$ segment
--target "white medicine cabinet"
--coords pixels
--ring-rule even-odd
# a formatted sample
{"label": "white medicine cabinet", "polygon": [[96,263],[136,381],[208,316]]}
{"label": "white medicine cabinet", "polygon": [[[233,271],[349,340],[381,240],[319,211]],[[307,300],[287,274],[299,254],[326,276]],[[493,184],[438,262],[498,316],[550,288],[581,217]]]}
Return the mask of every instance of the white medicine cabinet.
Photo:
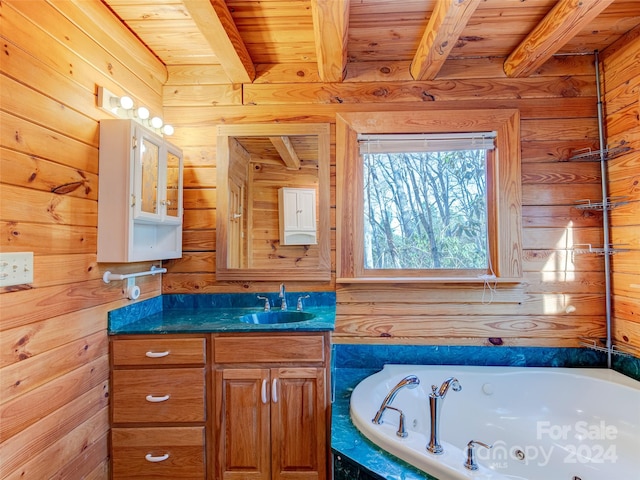
{"label": "white medicine cabinet", "polygon": [[303,188],[289,188],[285,187],[278,190],[279,196],[279,211],[280,245],[311,245],[317,243],[316,210],[316,190]]}
{"label": "white medicine cabinet", "polygon": [[108,119],[100,121],[99,179],[98,228],[98,262],[135,262],[178,258],[182,256],[182,187],[183,158],[181,150],[138,123],[128,119]]}

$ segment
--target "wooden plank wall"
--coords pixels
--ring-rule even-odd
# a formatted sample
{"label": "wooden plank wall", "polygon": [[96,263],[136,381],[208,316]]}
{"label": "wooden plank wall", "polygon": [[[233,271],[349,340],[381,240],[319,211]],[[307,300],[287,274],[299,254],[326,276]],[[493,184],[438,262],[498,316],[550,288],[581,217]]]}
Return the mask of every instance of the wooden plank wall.
{"label": "wooden plank wall", "polygon": [[[105,285],[101,279],[104,270],[130,271],[150,264],[121,267],[96,263],[98,121],[106,115],[96,108],[96,83],[119,93],[126,91],[158,113],[164,101],[166,119],[177,126],[174,141],[186,152],[184,258],[166,263],[170,270],[161,287],[163,292],[276,292],[277,284],[215,282],[215,125],[223,123],[290,122],[334,122],[336,112],[411,109],[417,111],[444,108],[518,108],[522,111],[525,275],[521,286],[499,287],[490,304],[479,287],[336,286],[334,281],[289,285],[289,290],[337,290],[339,303],[336,341],[481,344],[576,345],[578,336],[603,336],[602,259],[592,256],[574,256],[568,249],[572,243],[598,243],[601,239],[599,215],[582,213],[571,206],[576,198],[598,198],[600,177],[595,166],[565,162],[572,149],[597,145],[594,72],[589,58],[560,59],[531,79],[506,79],[500,70],[477,77],[461,63],[455,74],[435,82],[412,82],[404,78],[369,79],[355,74],[345,85],[309,83],[294,75],[246,86],[216,84],[188,67],[172,70],[165,86],[165,68],[98,2],[30,2],[11,0],[0,3],[2,48],[0,71],[1,251],[33,251],[35,255],[34,283],[26,287],[4,288],[0,294],[0,478],[107,478],[108,396],[107,311],[127,304],[119,283]],[[637,153],[610,163],[611,193],[626,192],[634,201],[613,214],[614,240],[631,244],[633,253],[614,258],[616,340],[638,345],[638,268],[640,264],[636,232],[639,203]],[[614,49],[606,58],[608,135],[638,142],[637,84],[624,80],[638,79],[638,37],[631,38],[627,47]],[[160,280],[139,279],[144,299],[160,294]],[[335,174],[332,179],[332,223],[335,228]],[[614,79],[616,70],[627,76]]]}
{"label": "wooden plank wall", "polygon": [[[125,267],[96,263],[99,119],[108,116],[96,107],[96,83],[120,95],[125,91],[160,113],[162,85],[166,78],[166,69],[140,45],[139,41],[119,24],[101,2],[40,1],[3,1],[0,5],[2,49],[0,68],[0,162],[1,176],[0,215],[2,252],[34,251],[34,284],[0,289],[0,479],[84,478],[108,479],[109,375],[107,312],[127,304],[120,281],[107,285],[101,280],[104,271],[126,272],[150,267],[150,263]],[[145,299],[161,293],[160,279],[148,277],[138,282]]]}
{"label": "wooden plank wall", "polygon": [[332,228],[335,229],[335,113],[351,111],[381,112],[404,109],[417,112],[438,109],[517,108],[521,110],[524,253],[524,276],[522,284],[514,286],[501,285],[493,295],[481,286],[335,285],[335,230],[332,237],[334,275],[329,283],[289,283],[288,290],[336,290],[338,300],[336,342],[437,344],[579,346],[579,337],[600,337],[604,334],[603,259],[592,255],[576,256],[571,250],[574,243],[602,243],[601,215],[574,209],[575,200],[600,197],[600,173],[596,165],[566,162],[574,149],[598,146],[594,57],[557,57],[536,75],[526,79],[506,79],[498,63],[484,67],[482,75],[474,76],[474,67],[462,62],[443,72],[444,79],[430,82],[413,82],[390,67],[379,72],[391,72],[387,80],[380,80],[381,74],[346,75],[350,80],[342,84],[317,84],[309,77],[281,74],[242,87],[242,96],[233,95],[230,88],[202,78],[196,69],[185,67],[169,68],[169,80],[164,92],[165,114],[176,129],[174,140],[186,151],[187,184],[183,259],[168,262],[169,273],[163,279],[163,292],[276,292],[277,284],[253,282],[217,282],[215,276],[215,203],[193,202],[193,198],[212,198],[215,187],[215,139],[212,135],[216,124],[271,122],[328,122],[332,124]]}
{"label": "wooden plank wall", "polygon": [[612,324],[614,344],[640,358],[640,28],[636,28],[619,42],[603,52],[603,76],[607,133],[608,143],[613,144],[624,141],[634,150],[624,155],[608,161],[609,192],[611,196],[626,197],[627,204],[614,209],[611,213],[611,241],[625,251],[612,256],[613,315]]}

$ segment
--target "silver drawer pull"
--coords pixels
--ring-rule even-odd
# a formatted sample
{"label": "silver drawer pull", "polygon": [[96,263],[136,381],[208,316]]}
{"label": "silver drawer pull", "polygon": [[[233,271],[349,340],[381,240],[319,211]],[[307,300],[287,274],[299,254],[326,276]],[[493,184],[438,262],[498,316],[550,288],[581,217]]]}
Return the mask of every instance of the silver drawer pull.
{"label": "silver drawer pull", "polygon": [[145,355],[149,358],[160,358],[168,356],[170,352],[168,351],[161,352],[157,352],[147,351]]}
{"label": "silver drawer pull", "polygon": [[160,456],[153,456],[150,454],[146,454],[145,457],[146,460],[153,463],[161,462],[166,460],[169,458],[169,454],[164,453],[166,454],[164,454]]}
{"label": "silver drawer pull", "polygon": [[170,395],[159,396],[147,395],[146,398],[147,401],[153,403],[157,403],[167,401],[170,397]]}

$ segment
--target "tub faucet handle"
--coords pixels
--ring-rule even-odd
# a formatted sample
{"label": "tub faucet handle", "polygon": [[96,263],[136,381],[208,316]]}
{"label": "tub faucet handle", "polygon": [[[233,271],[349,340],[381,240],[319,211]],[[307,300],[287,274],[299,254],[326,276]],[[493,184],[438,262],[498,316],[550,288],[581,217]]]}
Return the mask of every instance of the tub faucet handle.
{"label": "tub faucet handle", "polygon": [[475,453],[474,446],[481,446],[488,449],[492,449],[493,445],[486,444],[486,443],[474,440],[470,440],[467,445],[467,456],[466,460],[464,464],[465,468],[474,471],[478,469],[478,465],[475,460]]}

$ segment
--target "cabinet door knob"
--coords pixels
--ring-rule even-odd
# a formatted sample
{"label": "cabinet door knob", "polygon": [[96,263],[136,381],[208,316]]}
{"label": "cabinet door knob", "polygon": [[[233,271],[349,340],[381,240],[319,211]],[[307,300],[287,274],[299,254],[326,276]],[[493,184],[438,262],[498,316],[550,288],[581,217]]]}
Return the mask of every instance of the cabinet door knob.
{"label": "cabinet door knob", "polygon": [[149,358],[160,358],[168,356],[170,352],[169,351],[157,352],[147,351],[145,355]]}
{"label": "cabinet door knob", "polygon": [[267,380],[265,379],[262,380],[261,395],[262,403],[265,404],[266,404],[268,400],[267,395]]}
{"label": "cabinet door knob", "polygon": [[278,402],[277,389],[277,378],[274,378],[272,381],[272,401],[273,403],[277,403]]}
{"label": "cabinet door knob", "polygon": [[166,401],[170,398],[170,395],[159,396],[147,395],[146,398],[147,401],[153,403],[158,403]]}
{"label": "cabinet door knob", "polygon": [[169,458],[169,454],[166,453],[160,456],[153,456],[150,454],[146,454],[145,457],[146,460],[153,463],[161,462],[166,460]]}

